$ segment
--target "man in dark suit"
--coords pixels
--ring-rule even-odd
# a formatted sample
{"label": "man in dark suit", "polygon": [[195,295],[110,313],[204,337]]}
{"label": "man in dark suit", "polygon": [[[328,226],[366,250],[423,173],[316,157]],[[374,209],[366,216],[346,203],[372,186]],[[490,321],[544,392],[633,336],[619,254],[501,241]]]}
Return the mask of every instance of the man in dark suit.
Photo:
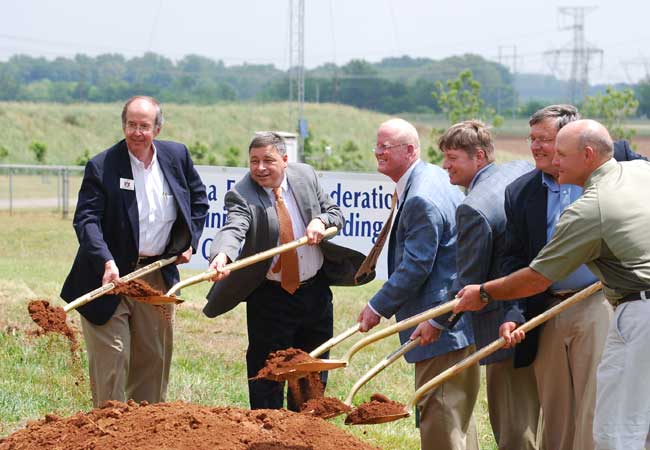
{"label": "man in dark suit", "polygon": [[[331,285],[354,285],[354,275],[364,258],[363,254],[322,240],[326,227],[343,228],[344,219],[340,209],[323,190],[313,169],[309,165],[288,163],[285,142],[276,133],[261,133],[253,139],[249,147],[250,171],[224,198],[227,215],[226,223],[216,234],[211,246],[210,267],[217,270],[216,282],[208,294],[204,313],[211,318],[228,311],[242,301],[247,301],[247,323],[249,343],[246,357],[248,377],[254,377],[263,366],[270,352],[293,347],[309,352],[331,337],[333,332],[333,314]],[[277,409],[284,406],[284,384],[267,380],[249,380],[250,405],[252,409],[268,408]],[[223,269],[227,263],[271,248],[306,235],[309,244],[270,260],[266,260],[237,271],[231,275]],[[288,407],[295,410],[301,405],[295,405],[289,395]]]}
{"label": "man in dark suit", "polygon": [[[494,162],[495,158],[491,134],[481,121],[469,120],[452,125],[440,138],[438,144],[444,155],[443,168],[448,172],[451,184],[466,188],[467,195],[456,210],[457,238],[458,245],[456,258],[458,274],[453,292],[468,284],[479,284],[501,275],[501,265],[505,248],[504,244],[506,219],[503,202],[505,188],[511,182],[534,167],[526,161],[514,161],[498,165]],[[538,448],[538,424],[540,409],[534,372],[528,367],[515,369],[513,365],[513,349],[502,349],[482,360],[481,364],[486,366],[486,386],[490,421],[499,450],[533,450]],[[496,302],[472,314],[472,323],[476,345],[479,350],[499,338],[499,328],[504,318],[504,303]]]}
{"label": "man in dark suit", "polygon": [[[568,450],[593,449],[592,425],[595,403],[596,373],[612,312],[609,304],[600,292],[559,314],[543,326],[530,331],[525,340],[515,347],[515,365],[520,368],[532,364],[535,371],[542,408],[553,413],[545,414],[544,443],[548,449]],[[528,266],[550,239],[562,211],[582,193],[582,187],[558,183],[558,169],[551,163],[555,153],[555,139],[558,132],[565,124],[580,119],[577,109],[570,105],[551,105],[536,112],[530,119],[530,145],[537,169],[522,176],[507,187],[505,197],[505,207],[507,218],[506,239],[507,247],[502,271],[507,274]],[[596,281],[596,277],[583,265],[564,280],[553,284],[548,291],[518,302],[506,302],[506,321],[501,328],[501,333],[508,337],[515,326],[541,313],[581,289]],[[614,157],[619,160],[643,158],[633,152],[626,141],[616,141]]]}
{"label": "man in dark suit", "polygon": [[[83,294],[163,257],[178,255],[176,264],[187,263],[196,248],[203,228],[208,206],[205,188],[194,167],[186,146],[178,143],[154,140],[160,132],[163,120],[161,108],[156,99],[138,96],[127,100],[122,112],[122,128],[126,138],[91,159],[86,166],[74,218],[74,226],[80,245],[71,270],[63,285],[61,296],[67,303]],[[109,294],[80,307],[83,331],[88,353],[91,387],[94,405],[98,406],[105,400],[145,400],[151,403],[165,401],[172,352],[174,305],[154,306],[138,302],[130,298]],[[169,265],[142,278],[155,288],[165,291],[180,279],[175,265]]]}
{"label": "man in dark suit", "polygon": [[[450,300],[452,284],[456,276],[456,226],[454,214],[463,197],[461,191],[450,184],[446,173],[440,168],[420,160],[419,136],[414,126],[403,119],[390,119],[378,128],[375,152],[379,171],[396,182],[397,210],[388,245],[388,280],[370,300],[359,316],[361,331],[367,331],[379,323],[381,317],[402,320]],[[480,384],[478,365],[474,365],[432,391],[419,402],[421,446],[422,450],[453,449],[478,449],[477,436],[472,412]],[[401,343],[420,337],[420,345],[406,354],[404,359],[415,365],[416,389],[438,374],[474,351],[470,319],[468,314],[450,332],[440,333],[440,326],[429,322],[422,323],[416,328],[400,332]]]}

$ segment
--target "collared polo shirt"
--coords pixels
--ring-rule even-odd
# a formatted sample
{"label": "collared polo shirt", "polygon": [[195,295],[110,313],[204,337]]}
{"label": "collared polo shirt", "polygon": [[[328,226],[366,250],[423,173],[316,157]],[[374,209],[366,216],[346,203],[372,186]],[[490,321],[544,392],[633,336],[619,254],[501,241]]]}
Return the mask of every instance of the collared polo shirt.
{"label": "collared polo shirt", "polygon": [[562,215],[552,238],[531,263],[529,267],[552,281],[561,280],[585,262],[590,269],[603,283],[606,297],[613,304],[628,294],[650,289],[650,206],[648,200],[650,196],[650,162],[640,160],[621,162],[611,159],[594,171],[585,183],[583,195],[569,206]]}

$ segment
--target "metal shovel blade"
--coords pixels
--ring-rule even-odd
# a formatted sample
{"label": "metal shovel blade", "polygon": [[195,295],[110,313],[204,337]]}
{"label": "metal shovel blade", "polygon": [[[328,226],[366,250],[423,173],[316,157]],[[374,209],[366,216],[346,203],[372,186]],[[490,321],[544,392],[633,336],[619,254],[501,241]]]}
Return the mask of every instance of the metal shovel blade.
{"label": "metal shovel blade", "polygon": [[385,423],[395,421],[404,418],[409,417],[410,415],[409,411],[405,410],[401,413],[399,413],[369,417],[361,421],[353,422],[350,419],[349,414],[346,418],[344,423],[347,425],[368,425]]}
{"label": "metal shovel blade", "polygon": [[137,301],[148,304],[153,305],[179,304],[184,303],[184,300],[175,296],[171,295],[162,295],[158,296],[153,296],[135,297],[131,297]]}
{"label": "metal shovel blade", "polygon": [[265,376],[264,378],[273,381],[286,381],[292,379],[307,377],[311,373],[325,371],[347,366],[347,362],[340,360],[322,359],[317,361],[311,362],[300,363],[290,366],[279,368],[272,373]]}

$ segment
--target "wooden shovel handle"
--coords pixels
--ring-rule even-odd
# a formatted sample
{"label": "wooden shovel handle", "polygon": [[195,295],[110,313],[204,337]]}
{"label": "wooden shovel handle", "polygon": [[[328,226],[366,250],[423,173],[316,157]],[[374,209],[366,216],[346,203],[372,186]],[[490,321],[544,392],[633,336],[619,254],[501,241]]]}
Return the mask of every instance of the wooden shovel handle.
{"label": "wooden shovel handle", "polygon": [[312,351],[309,355],[314,358],[318,357],[339,343],[358,332],[360,328],[360,323],[358,323],[338,335],[333,337]]}
{"label": "wooden shovel handle", "polygon": [[[80,297],[69,303],[63,308],[66,313],[79,307],[107,293],[116,287],[116,283],[111,282],[96,289]],[[119,280],[123,282],[127,282],[141,277],[147,274],[172,263],[177,260],[177,255],[169,258],[159,260],[151,264],[147,265],[120,278]]]}
{"label": "wooden shovel handle", "polygon": [[[225,266],[224,270],[234,271],[254,264],[282,253],[299,247],[307,244],[308,240],[306,236],[301,237],[301,238],[281,245],[236,261]],[[218,271],[211,269],[207,271],[179,282],[172,287],[166,294],[168,297],[172,295],[182,288],[204,281],[210,280]],[[325,230],[324,237],[330,237],[335,236],[338,232],[338,228],[334,227],[330,227]]]}
{"label": "wooden shovel handle", "polygon": [[[495,352],[505,345],[505,339],[501,337],[496,340],[442,372],[419,388],[415,393],[411,405],[415,406],[422,396],[455,375]],[[598,281],[537,316],[521,325],[518,329],[527,332],[543,323],[566,309],[576,303],[589,297],[602,288],[602,283]]]}
{"label": "wooden shovel handle", "polygon": [[364,347],[379,340],[396,333],[414,327],[420,323],[447,313],[453,310],[459,300],[455,299],[403,320],[397,323],[387,327],[360,340],[353,345],[344,356],[342,360],[349,363],[352,356]]}
{"label": "wooden shovel handle", "polygon": [[344,402],[347,406],[352,406],[352,401],[354,396],[359,389],[378,374],[380,372],[400,358],[404,354],[417,346],[420,341],[420,337],[415,338],[417,339],[407,341],[397,349],[386,357],[375,366],[363,375],[354,385]]}

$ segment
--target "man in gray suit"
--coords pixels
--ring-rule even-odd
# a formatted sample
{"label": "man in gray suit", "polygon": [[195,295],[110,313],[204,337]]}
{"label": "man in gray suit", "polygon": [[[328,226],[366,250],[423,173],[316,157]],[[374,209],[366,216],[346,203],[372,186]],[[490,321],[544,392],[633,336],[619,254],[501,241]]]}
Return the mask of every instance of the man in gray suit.
{"label": "man in gray suit", "polygon": [[[215,282],[208,295],[204,313],[211,318],[228,311],[242,301],[247,301],[247,323],[249,342],[246,358],[248,377],[254,377],[263,366],[270,352],[291,347],[309,352],[331,337],[333,330],[333,315],[331,285],[354,285],[354,275],[365,256],[361,253],[324,241],[323,234],[327,227],[343,228],[344,219],[340,209],[323,190],[312,167],[304,164],[288,164],[284,140],[276,133],[261,133],[253,139],[249,147],[249,173],[228,192],[224,199],[227,216],[226,223],[216,234],[211,247],[211,268],[218,271]],[[252,380],[248,382],[251,409],[269,408],[276,409],[284,406],[284,384],[265,380]],[[223,269],[227,263],[263,251],[304,235],[308,237],[309,245],[237,271],[231,275]],[[289,395],[288,407],[296,411],[298,407]],[[291,232],[291,239],[282,238]],[[295,279],[289,276],[295,270]],[[294,259],[285,259],[286,254]]]}
{"label": "man in gray suit", "polygon": [[[506,218],[504,207],[504,194],[506,186],[520,176],[532,170],[534,166],[524,161],[515,161],[500,165],[494,164],[494,148],[490,132],[481,121],[469,120],[452,125],[439,139],[438,144],[444,155],[443,168],[448,172],[451,183],[465,188],[468,194],[456,210],[457,238],[458,244],[456,257],[458,277],[454,286],[454,293],[467,284],[479,284],[501,275],[501,266],[505,248],[504,241]],[[513,348],[495,352],[480,362],[486,366],[488,409],[493,432],[500,450],[534,450],[538,448],[537,432],[540,409],[534,373],[531,367],[515,369],[513,363]],[[499,328],[504,321],[504,308],[502,302],[496,302],[471,315],[476,347],[480,349],[499,338]]]}
{"label": "man in gray suit", "polygon": [[[456,230],[454,214],[463,197],[462,193],[450,184],[444,170],[420,160],[419,134],[411,124],[401,119],[391,119],[381,125],[378,131],[375,152],[379,171],[395,181],[398,208],[390,236],[388,252],[388,279],[358,316],[362,331],[367,331],[379,323],[381,317],[389,318],[393,316],[399,321],[450,300],[452,283],[455,278]],[[472,412],[479,388],[479,371],[476,365],[449,380],[428,394],[419,402],[421,446],[422,450],[478,449],[478,442]],[[426,322],[420,325],[415,332],[411,329],[400,333],[402,343],[420,336],[421,345],[406,354],[406,361],[415,364],[416,387],[420,387],[432,378],[474,351],[472,332],[469,317],[463,317],[454,329],[441,335],[439,329]]]}

